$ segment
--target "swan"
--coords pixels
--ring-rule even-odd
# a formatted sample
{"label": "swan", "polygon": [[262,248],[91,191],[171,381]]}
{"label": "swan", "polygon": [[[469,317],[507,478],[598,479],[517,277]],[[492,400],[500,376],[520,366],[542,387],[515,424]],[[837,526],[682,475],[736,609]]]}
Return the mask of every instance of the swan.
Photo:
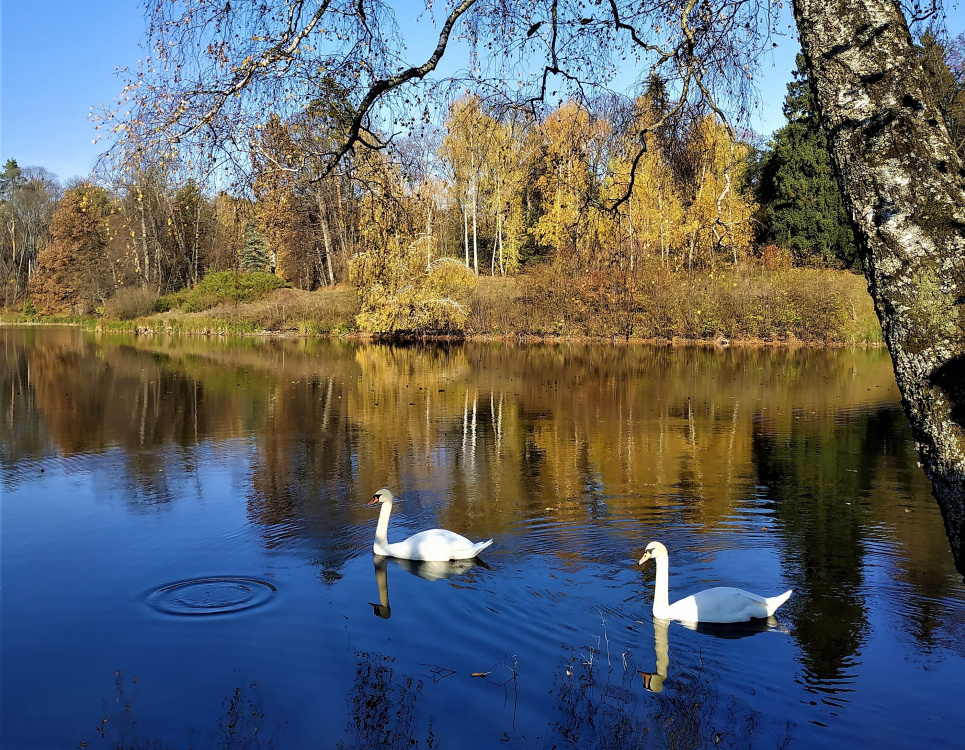
{"label": "swan", "polygon": [[415,560],[442,562],[453,560],[472,559],[493,543],[492,539],[483,542],[475,543],[460,535],[444,529],[432,529],[417,533],[400,542],[387,543],[387,531],[394,495],[386,488],[381,488],[367,505],[382,504],[373,547],[375,555]]}
{"label": "swan", "polygon": [[639,564],[652,559],[656,562],[656,574],[653,611],[654,618],[687,622],[734,623],[769,617],[792,595],[792,589],[776,596],[767,598],[741,589],[730,587],[717,587],[703,590],[669,605],[668,596],[668,555],[666,547],[662,543],[654,541],[648,544]]}

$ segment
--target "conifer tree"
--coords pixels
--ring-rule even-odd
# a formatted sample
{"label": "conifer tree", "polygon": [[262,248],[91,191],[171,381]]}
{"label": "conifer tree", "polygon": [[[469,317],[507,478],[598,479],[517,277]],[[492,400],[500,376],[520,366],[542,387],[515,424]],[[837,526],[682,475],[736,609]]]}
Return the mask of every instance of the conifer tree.
{"label": "conifer tree", "polygon": [[244,244],[240,254],[240,265],[242,271],[258,271],[263,272],[269,270],[270,256],[268,248],[263,235],[257,230],[252,219],[247,225]]}
{"label": "conifer tree", "polygon": [[847,221],[839,187],[832,170],[825,135],[818,123],[813,98],[804,69],[804,59],[799,53],[784,105],[784,114],[789,122],[775,133],[757,166],[757,198],[764,210],[767,226],[765,238],[792,252],[796,264],[803,265],[817,262],[832,266],[851,268],[859,262],[853,231]]}

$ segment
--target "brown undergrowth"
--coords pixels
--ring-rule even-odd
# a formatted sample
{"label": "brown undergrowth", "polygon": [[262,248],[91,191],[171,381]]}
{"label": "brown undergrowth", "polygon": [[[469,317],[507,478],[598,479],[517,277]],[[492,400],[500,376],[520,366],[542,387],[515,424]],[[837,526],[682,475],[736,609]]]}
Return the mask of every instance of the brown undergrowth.
{"label": "brown undergrowth", "polygon": [[572,278],[549,266],[516,279],[481,278],[468,323],[473,334],[551,337],[757,341],[824,344],[881,344],[881,333],[864,278],[847,272],[820,269],[769,269],[757,266],[739,270],[729,268],[697,274],[675,273],[657,267],[635,274],[601,272]]}
{"label": "brown undergrowth", "polygon": [[[635,273],[599,272],[574,277],[548,265],[516,277],[481,277],[469,305],[464,336],[528,339],[537,338],[752,342],[815,345],[879,345],[883,339],[863,277],[839,270],[748,267],[737,270],[729,267],[700,274],[675,273],[656,266]],[[358,333],[359,296],[353,287],[337,286],[310,292],[287,288],[269,290],[262,299],[250,302],[221,302],[198,312],[178,309],[128,320],[129,314],[114,315],[108,305],[106,317],[87,324],[101,328],[143,332],[220,333],[294,335],[341,335]],[[5,316],[6,322],[39,322],[45,319],[26,315]],[[433,336],[433,331],[413,331],[409,335]]]}

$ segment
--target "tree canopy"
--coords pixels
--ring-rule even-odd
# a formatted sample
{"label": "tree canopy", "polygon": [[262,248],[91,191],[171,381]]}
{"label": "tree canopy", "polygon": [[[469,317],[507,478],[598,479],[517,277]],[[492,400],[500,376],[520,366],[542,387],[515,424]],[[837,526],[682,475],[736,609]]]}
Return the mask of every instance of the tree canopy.
{"label": "tree canopy", "polygon": [[[499,0],[463,0],[440,11],[431,2],[415,13],[375,0],[332,0],[200,1],[151,0],[146,4],[148,56],[137,70],[127,71],[127,86],[115,112],[105,112],[103,123],[118,137],[115,154],[150,154],[158,160],[179,160],[207,167],[238,163],[248,141],[274,114],[286,119],[303,115],[321,102],[337,99],[342,103],[328,114],[339,138],[305,147],[306,157],[322,161],[328,170],[357,145],[382,146],[393,136],[432,116],[432,110],[470,89],[489,101],[537,110],[545,102],[570,97],[585,104],[635,75],[641,85],[658,78],[674,95],[676,109],[701,100],[718,114],[748,111],[753,95],[753,71],[762,52],[773,45],[780,4],[755,0],[666,3],[661,0],[612,0],[594,5],[556,0],[510,3]],[[465,66],[437,79],[430,78],[454,39],[465,44],[469,54]],[[418,15],[415,26],[405,16]]]}

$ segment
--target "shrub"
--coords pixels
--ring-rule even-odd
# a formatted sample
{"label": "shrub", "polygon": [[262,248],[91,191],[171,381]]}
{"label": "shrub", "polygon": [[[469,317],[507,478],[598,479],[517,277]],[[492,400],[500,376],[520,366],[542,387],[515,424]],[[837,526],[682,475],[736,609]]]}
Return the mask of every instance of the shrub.
{"label": "shrub", "polygon": [[666,269],[662,264],[643,262],[637,266],[635,276],[619,271],[599,271],[576,277],[551,266],[541,266],[514,280],[486,280],[472,305],[472,330],[481,333],[496,332],[513,334],[608,337],[623,336],[663,339],[752,339],[834,343],[873,343],[880,340],[880,331],[861,277],[839,271],[800,269],[769,270],[762,265],[745,264],[739,271],[731,267],[693,274]]}
{"label": "shrub", "polygon": [[104,306],[106,315],[117,320],[131,320],[149,315],[155,312],[158,295],[156,291],[143,287],[120,287],[111,298],[105,301]]}
{"label": "shrub", "polygon": [[785,270],[793,267],[793,255],[788,251],[772,243],[764,247],[761,251],[761,262],[764,267],[770,270]]}
{"label": "shrub", "polygon": [[419,335],[460,333],[465,329],[467,317],[466,308],[450,298],[437,296],[426,288],[405,288],[393,294],[382,294],[383,290],[379,285],[368,292],[368,305],[364,301],[356,322],[362,331],[386,334],[414,334]]}
{"label": "shrub", "polygon": [[473,296],[467,326],[472,332],[480,334],[514,334],[522,331],[526,316],[522,314],[518,300],[518,285],[516,277],[497,277],[480,277],[476,292]]}
{"label": "shrub", "polygon": [[184,312],[199,312],[221,304],[235,304],[251,302],[262,299],[272,290],[289,286],[286,281],[274,275],[262,272],[243,272],[226,271],[207,274],[194,288],[163,297],[159,307],[170,309],[177,307]]}
{"label": "shrub", "polygon": [[359,330],[374,333],[395,335],[406,334],[424,335],[460,334],[465,330],[472,298],[477,282],[475,275],[459,261],[447,258],[436,259],[426,271],[423,255],[411,247],[393,243],[387,247],[375,248],[355,256],[350,267],[350,278],[359,288],[360,308],[356,320]]}

